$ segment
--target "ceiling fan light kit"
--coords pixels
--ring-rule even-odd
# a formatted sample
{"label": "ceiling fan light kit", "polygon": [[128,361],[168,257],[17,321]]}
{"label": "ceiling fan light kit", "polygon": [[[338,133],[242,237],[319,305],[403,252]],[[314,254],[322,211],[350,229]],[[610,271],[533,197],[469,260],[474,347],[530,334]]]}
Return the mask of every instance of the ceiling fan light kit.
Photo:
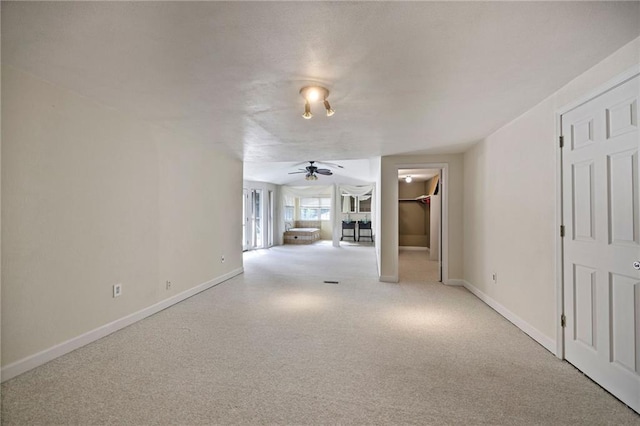
{"label": "ceiling fan light kit", "polygon": [[300,93],[305,100],[305,111],[302,116],[306,119],[310,119],[313,115],[311,112],[311,103],[316,102],[322,100],[328,117],[334,115],[335,111],[331,107],[327,99],[329,95],[329,90],[321,86],[304,86],[300,91]]}

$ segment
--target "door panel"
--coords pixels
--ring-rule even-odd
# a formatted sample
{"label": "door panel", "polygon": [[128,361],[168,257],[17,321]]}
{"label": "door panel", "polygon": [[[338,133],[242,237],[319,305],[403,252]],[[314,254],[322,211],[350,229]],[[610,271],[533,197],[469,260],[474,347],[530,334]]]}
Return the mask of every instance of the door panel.
{"label": "door panel", "polygon": [[637,98],[631,96],[631,98],[611,107],[606,109],[607,127],[607,138],[609,139],[614,138],[628,132],[632,132],[637,130]]}
{"label": "door panel", "polygon": [[573,169],[572,177],[573,181],[573,222],[574,238],[581,240],[594,240],[595,227],[594,214],[594,167],[593,160],[581,163],[572,165]]}
{"label": "door panel", "polygon": [[574,340],[579,341],[585,345],[594,349],[596,348],[596,342],[595,338],[596,330],[596,284],[596,270],[586,267],[578,265],[574,265],[574,291],[575,297],[574,310],[575,314],[574,319]]}
{"label": "door panel", "polygon": [[567,321],[565,333],[565,358],[635,410],[640,411],[640,272],[634,268],[633,261],[640,261],[640,189],[638,149],[640,145],[640,134],[638,130],[638,95],[640,91],[639,76],[562,115],[562,133],[570,142],[563,151],[563,222],[567,232],[563,241],[564,275],[564,309]]}
{"label": "door panel", "polygon": [[590,116],[585,119],[579,122],[572,124],[571,129],[571,135],[572,145],[573,149],[577,149],[585,146],[594,142],[593,135],[593,124],[594,122],[593,117]]}
{"label": "door panel", "polygon": [[611,361],[627,369],[632,372],[638,372],[638,357],[640,353],[637,348],[639,341],[634,331],[638,328],[637,322],[640,318],[635,317],[640,299],[640,291],[639,293],[640,282],[636,279],[615,274],[611,274],[610,287],[613,305],[618,307],[611,312],[612,316],[611,321],[612,326],[611,345]]}
{"label": "door panel", "polygon": [[637,190],[634,192],[634,179],[629,177],[638,176],[638,149],[633,149],[628,151],[609,156],[608,161],[608,173],[609,191],[611,199],[610,205],[610,243],[618,245],[629,245],[640,246],[640,230],[639,223],[640,219]]}

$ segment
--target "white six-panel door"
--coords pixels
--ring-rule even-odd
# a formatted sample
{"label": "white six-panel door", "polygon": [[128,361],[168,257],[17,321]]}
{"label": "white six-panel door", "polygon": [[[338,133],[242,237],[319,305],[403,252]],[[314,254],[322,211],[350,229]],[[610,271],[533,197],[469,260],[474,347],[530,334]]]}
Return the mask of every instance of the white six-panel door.
{"label": "white six-panel door", "polygon": [[565,144],[563,150],[563,222],[565,226],[564,251],[564,310],[566,317],[565,340],[565,358],[636,411],[640,412],[640,271],[633,262],[640,262],[640,200],[638,108],[640,89],[640,77],[637,76],[561,116],[562,132]]}

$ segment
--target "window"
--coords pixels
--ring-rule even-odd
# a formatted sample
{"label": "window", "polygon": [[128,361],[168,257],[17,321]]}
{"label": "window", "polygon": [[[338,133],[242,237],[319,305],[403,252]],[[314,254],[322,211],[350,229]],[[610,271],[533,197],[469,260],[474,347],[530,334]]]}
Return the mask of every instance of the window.
{"label": "window", "polygon": [[300,220],[330,220],[331,206],[331,199],[328,197],[324,198],[315,197],[311,198],[300,198]]}
{"label": "window", "polygon": [[294,197],[290,196],[285,196],[284,203],[285,204],[284,209],[284,220],[287,221],[293,221],[294,219],[294,214],[295,204]]}

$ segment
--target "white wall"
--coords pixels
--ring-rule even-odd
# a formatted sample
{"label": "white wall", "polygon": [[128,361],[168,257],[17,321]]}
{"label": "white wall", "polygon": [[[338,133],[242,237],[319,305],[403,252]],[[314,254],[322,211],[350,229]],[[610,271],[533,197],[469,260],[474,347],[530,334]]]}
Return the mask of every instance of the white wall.
{"label": "white wall", "polygon": [[448,199],[448,212],[447,217],[449,232],[449,236],[447,252],[448,256],[448,280],[461,280],[463,275],[463,258],[462,254],[463,244],[462,222],[463,206],[463,154],[450,154],[443,155],[382,156],[381,167],[381,210],[379,220],[382,226],[379,234],[380,258],[380,279],[384,281],[397,282],[398,276],[398,168],[407,165],[425,165],[431,163],[448,163],[448,182],[446,182]]}
{"label": "white wall", "polygon": [[[12,68],[3,67],[2,72],[2,313],[2,366],[15,363],[209,281],[241,270],[241,219],[242,163],[209,147],[165,132]],[[112,284],[122,283],[123,295],[112,298]],[[172,281],[171,290],[166,289],[166,280]],[[225,255],[226,263],[220,263],[220,255]]]}
{"label": "white wall", "polygon": [[[556,290],[556,244],[559,231],[556,219],[556,191],[559,180],[556,168],[559,149],[556,137],[556,112],[562,107],[585,95],[640,62],[640,39],[636,39],[562,88],[556,93],[479,143],[464,154],[464,278],[474,289],[478,290],[511,313],[515,320],[530,334],[549,349],[555,351],[558,313]],[[497,285],[492,283],[490,274],[495,271],[498,275]]]}

